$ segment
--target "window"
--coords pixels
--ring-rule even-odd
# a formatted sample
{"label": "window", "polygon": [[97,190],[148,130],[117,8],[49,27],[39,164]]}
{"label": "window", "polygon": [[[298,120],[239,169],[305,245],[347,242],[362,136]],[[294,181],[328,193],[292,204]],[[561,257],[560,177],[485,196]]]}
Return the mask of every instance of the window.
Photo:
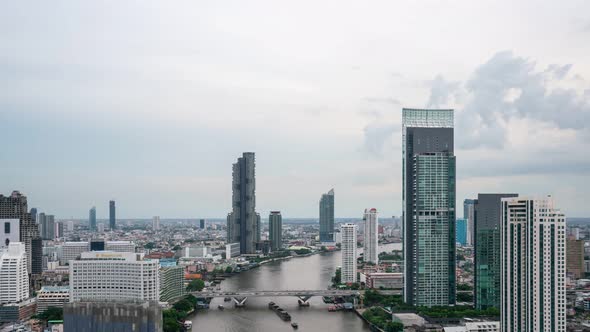
{"label": "window", "polygon": [[11,232],[11,227],[9,226],[11,226],[10,222],[5,222],[4,225],[4,233],[6,234],[10,234]]}

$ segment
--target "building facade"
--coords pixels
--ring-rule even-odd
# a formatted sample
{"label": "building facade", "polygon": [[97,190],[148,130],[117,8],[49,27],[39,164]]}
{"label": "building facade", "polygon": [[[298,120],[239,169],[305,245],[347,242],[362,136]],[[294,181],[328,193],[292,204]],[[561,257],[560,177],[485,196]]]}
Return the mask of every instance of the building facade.
{"label": "building facade", "polygon": [[567,269],[566,271],[569,276],[574,279],[580,279],[584,277],[584,240],[576,239],[575,235],[571,235],[571,236],[567,238],[566,244],[567,258]]}
{"label": "building facade", "polygon": [[456,243],[460,244],[462,246],[466,246],[467,244],[467,219],[462,218],[458,218],[456,221]]}
{"label": "building facade", "polygon": [[280,211],[271,211],[269,217],[269,238],[271,245],[271,250],[274,251],[282,249],[282,217]]}
{"label": "building facade", "polygon": [[341,283],[353,283],[357,282],[357,238],[356,225],[351,223],[347,223],[342,225],[341,226],[342,239],[341,248],[342,261],[341,270]]}
{"label": "building facade", "polygon": [[160,230],[160,217],[158,216],[154,216],[152,220],[152,229],[153,231],[157,231]]}
{"label": "building facade", "polygon": [[93,207],[89,210],[89,227],[91,231],[95,231],[97,230],[96,215],[96,209],[97,208]]}
{"label": "building facade", "polygon": [[464,205],[463,218],[467,220],[467,245],[472,246],[475,240],[475,205],[478,201],[474,199],[464,199]]}
{"label": "building facade", "polygon": [[27,257],[25,245],[19,242],[14,242],[9,244],[7,250],[0,254],[0,304],[18,303],[29,298],[29,281],[27,267]]}
{"label": "building facade", "polygon": [[143,260],[143,254],[122,252],[98,251],[96,252],[83,252],[80,260],[70,261],[70,302],[89,300],[111,300],[115,301],[124,300],[159,300],[159,260]]}
{"label": "building facade", "polygon": [[255,154],[252,152],[245,152],[241,158],[233,165],[232,180],[232,212],[228,214],[227,221],[227,243],[240,242],[240,249],[242,254],[252,254],[256,252],[257,244],[260,239],[260,218],[255,210],[256,206],[255,189]]}
{"label": "building facade", "polygon": [[13,191],[10,196],[5,196],[0,193],[0,220],[5,219],[19,219],[19,242],[26,244],[25,245],[27,256],[27,269],[29,272],[34,274],[41,273],[40,269],[33,269],[33,266],[40,267],[42,263],[42,256],[34,255],[40,252],[40,248],[34,248],[34,244],[38,244],[40,241],[40,235],[39,228],[33,216],[28,211],[27,197],[22,194],[18,191]]}
{"label": "building facade", "polygon": [[109,224],[110,230],[115,230],[116,228],[116,207],[115,202],[116,201],[112,200],[110,201],[109,202]]}
{"label": "building facade", "polygon": [[131,252],[131,253],[135,252],[136,246],[134,242],[130,241],[106,241],[105,244],[105,250],[107,251],[122,252]]}
{"label": "building facade", "polygon": [[85,241],[81,241],[77,242],[65,242],[61,247],[61,255],[58,250],[58,257],[61,265],[64,265],[72,260],[76,260],[80,257],[82,252],[86,252],[90,251],[90,243]]}
{"label": "building facade", "polygon": [[485,310],[489,308],[500,309],[500,286],[501,278],[500,269],[501,247],[500,235],[501,213],[502,206],[501,202],[502,198],[518,197],[516,193],[490,193],[488,194],[478,194],[478,200],[473,200],[474,208],[474,225],[475,237],[473,246],[475,250],[474,255],[474,300],[476,309],[481,310]]}
{"label": "building facade", "polygon": [[376,272],[367,274],[366,279],[366,287],[376,289],[380,289],[399,290],[403,290],[403,273],[382,273]]}
{"label": "building facade", "polygon": [[404,230],[404,298],[406,303],[418,306],[440,306],[453,305],[455,301],[455,263],[455,222],[456,218],[455,205],[455,185],[454,124],[453,110],[411,109],[404,108],[402,124],[402,168],[403,176],[402,201]]}
{"label": "building facade", "polygon": [[65,303],[69,302],[69,287],[67,286],[64,287],[60,286],[43,286],[37,294],[37,313],[41,313],[51,307],[59,308],[63,308]]}
{"label": "building facade", "polygon": [[185,290],[184,281],[184,266],[171,266],[169,267],[164,267],[160,269],[160,301],[168,302],[171,299],[178,298],[186,294]]}
{"label": "building facade", "polygon": [[67,303],[64,307],[64,332],[92,332],[115,331],[140,332],[158,332],[163,330],[162,315],[162,310],[157,301],[142,301],[112,302],[104,301],[102,302],[83,302]]}
{"label": "building facade", "polygon": [[4,248],[8,248],[9,244],[15,242],[20,242],[20,220],[17,218],[12,218],[10,219],[0,219],[0,249]]}
{"label": "building facade", "polygon": [[329,192],[322,195],[319,204],[319,212],[320,234],[320,242],[334,242],[334,210],[335,206],[334,195],[334,189],[331,189]]}
{"label": "building facade", "polygon": [[365,262],[369,262],[375,264],[379,264],[378,255],[378,218],[377,211],[374,207],[370,209],[365,209],[364,214],[364,241],[363,258]]}
{"label": "building facade", "polygon": [[565,249],[565,216],[554,205],[553,198],[535,199],[516,197],[516,198],[502,198],[501,223],[501,328],[502,332],[539,332],[543,331],[566,332]]}

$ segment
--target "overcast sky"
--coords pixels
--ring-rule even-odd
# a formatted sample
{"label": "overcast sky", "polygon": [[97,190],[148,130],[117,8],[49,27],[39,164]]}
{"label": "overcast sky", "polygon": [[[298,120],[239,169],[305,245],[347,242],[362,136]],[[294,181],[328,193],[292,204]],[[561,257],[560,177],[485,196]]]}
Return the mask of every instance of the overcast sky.
{"label": "overcast sky", "polygon": [[4,1],[0,6],[0,193],[19,190],[29,196],[29,205],[62,218],[87,217],[89,207],[96,205],[99,219],[108,217],[108,199],[116,199],[119,217],[224,217],[231,208],[231,166],[243,151],[256,151],[257,209],[265,218],[270,210],[282,210],[284,217],[317,217],[320,194],[335,187],[336,217],[360,217],[365,207],[376,207],[384,217],[401,214],[401,107],[454,107],[458,203],[481,192],[516,192],[529,195],[552,194],[567,216],[590,216],[590,1],[583,1],[220,1]]}

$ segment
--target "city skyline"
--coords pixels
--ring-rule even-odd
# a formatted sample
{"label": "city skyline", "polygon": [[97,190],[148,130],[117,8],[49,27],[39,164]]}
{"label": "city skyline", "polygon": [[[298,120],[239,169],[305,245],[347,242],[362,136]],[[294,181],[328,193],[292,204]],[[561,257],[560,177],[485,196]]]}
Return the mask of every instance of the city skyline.
{"label": "city skyline", "polygon": [[[89,206],[96,205],[98,216],[106,216],[105,203],[115,196],[120,207],[119,218],[162,216],[183,217],[222,217],[230,206],[231,180],[225,166],[241,151],[255,151],[258,156],[258,208],[262,216],[277,208],[284,216],[315,217],[318,194],[333,186],[338,192],[337,217],[354,216],[366,206],[375,206],[383,216],[401,214],[400,113],[402,107],[439,107],[456,109],[457,131],[456,157],[465,161],[458,173],[457,200],[473,197],[479,192],[518,192],[524,194],[552,194],[569,217],[589,217],[590,211],[583,199],[590,194],[590,188],[577,184],[590,182],[590,156],[578,152],[589,150],[588,127],[590,76],[588,19],[580,15],[590,10],[590,3],[575,1],[542,5],[528,0],[517,4],[500,1],[484,8],[465,0],[447,6],[433,1],[420,4],[377,3],[367,8],[330,1],[310,11],[307,3],[280,4],[272,3],[233,4],[233,11],[220,4],[153,5],[144,7],[121,4],[116,14],[104,3],[79,3],[61,7],[43,4],[31,8],[20,2],[3,3],[3,49],[0,129],[8,137],[19,137],[19,145],[8,146],[0,156],[3,193],[18,190],[28,194],[35,206],[60,218],[85,216]],[[463,14],[482,29],[464,29],[465,21],[448,19]],[[430,25],[414,25],[415,12]],[[276,182],[288,187],[289,191],[275,192]],[[557,155],[561,162],[555,163],[546,154]],[[268,10],[276,12],[273,18],[263,14]],[[127,17],[136,17],[137,25],[131,24]],[[495,14],[504,19],[499,27]]]}

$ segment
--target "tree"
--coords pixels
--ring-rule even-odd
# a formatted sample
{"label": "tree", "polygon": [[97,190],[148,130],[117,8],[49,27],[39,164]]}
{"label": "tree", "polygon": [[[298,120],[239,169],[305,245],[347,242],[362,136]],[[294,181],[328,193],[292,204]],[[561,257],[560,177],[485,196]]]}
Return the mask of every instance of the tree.
{"label": "tree", "polygon": [[193,308],[193,305],[189,300],[185,299],[175,303],[172,307],[178,311],[190,312]]}
{"label": "tree", "polygon": [[341,283],[341,269],[339,268],[337,269],[336,269],[334,277],[332,277],[332,282],[334,286],[335,286]]}
{"label": "tree", "polygon": [[225,270],[225,273],[228,274],[233,272],[233,270],[231,266],[227,266]]}
{"label": "tree", "polygon": [[156,246],[157,245],[153,242],[149,242],[145,244],[144,247],[146,249],[154,249]]}
{"label": "tree", "polygon": [[179,314],[176,310],[172,309],[168,309],[163,311],[163,328],[164,332],[180,332],[182,327],[180,323],[178,322],[181,318]]}
{"label": "tree", "polygon": [[45,311],[37,315],[37,318],[44,321],[55,320],[63,320],[63,310],[62,308],[54,307],[48,307]]}
{"label": "tree", "polygon": [[191,292],[192,291],[200,291],[203,289],[205,285],[203,280],[199,279],[195,279],[190,282],[187,287],[187,291]]}

